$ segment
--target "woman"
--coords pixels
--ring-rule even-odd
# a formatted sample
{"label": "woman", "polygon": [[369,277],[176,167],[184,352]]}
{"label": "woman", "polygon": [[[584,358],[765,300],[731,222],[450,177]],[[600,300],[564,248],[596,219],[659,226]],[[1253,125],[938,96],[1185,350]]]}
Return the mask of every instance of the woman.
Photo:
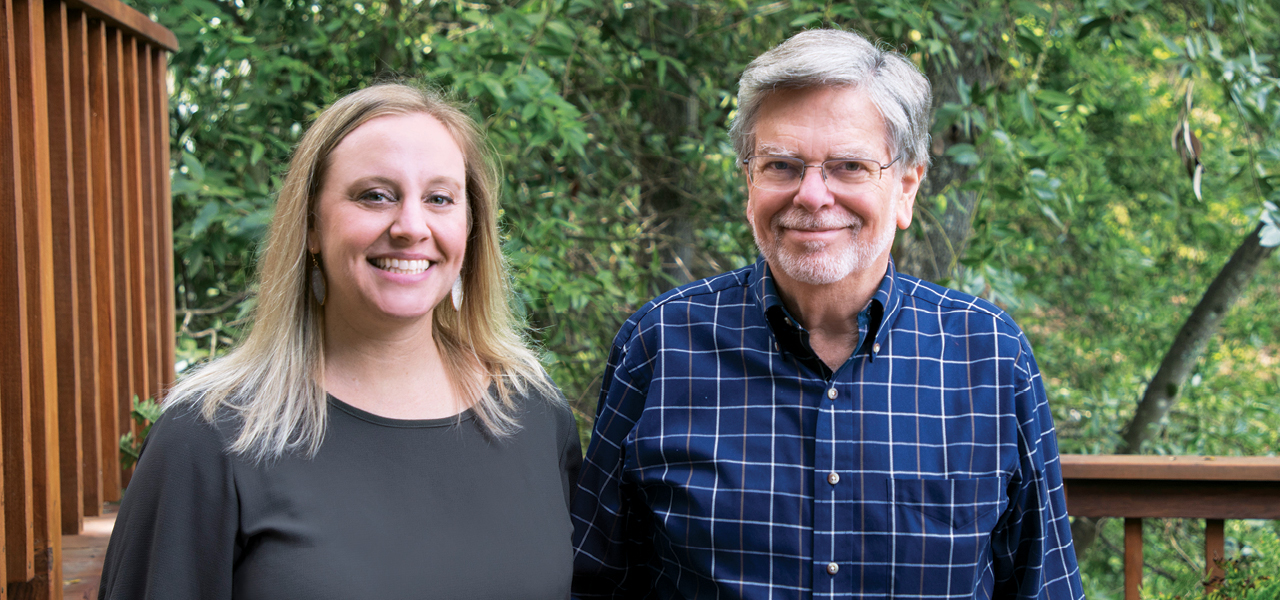
{"label": "woman", "polygon": [[99,598],[118,598],[566,598],[572,573],[568,492],[581,457],[572,414],[523,342],[511,313],[497,229],[497,177],[476,124],[433,92],[387,83],[347,95],[323,112],[302,139],[289,166],[260,266],[259,302],[252,331],[238,349],[177,383],[152,429],[121,508],[106,557]]}

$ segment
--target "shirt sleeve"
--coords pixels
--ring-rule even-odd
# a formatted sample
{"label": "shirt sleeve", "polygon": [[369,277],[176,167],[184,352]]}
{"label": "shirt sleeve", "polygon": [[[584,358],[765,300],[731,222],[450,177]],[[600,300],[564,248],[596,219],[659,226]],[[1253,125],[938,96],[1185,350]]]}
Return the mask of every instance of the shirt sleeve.
{"label": "shirt sleeve", "polygon": [[571,512],[574,525],[574,570],[573,595],[580,598],[643,597],[653,584],[647,556],[648,536],[642,532],[628,486],[623,479],[626,441],[644,408],[649,380],[641,368],[637,374],[628,367],[627,330],[630,323],[618,335],[605,371],[593,434],[584,459]]}
{"label": "shirt sleeve", "polygon": [[151,428],[134,473],[122,501],[105,558],[99,593],[99,600],[184,598],[201,600],[228,599],[232,597],[232,572],[238,554],[237,535],[239,517],[232,465],[216,429],[187,406],[168,410]]}
{"label": "shirt sleeve", "polygon": [[1017,363],[1015,405],[1019,422],[1019,456],[1018,474],[1011,483],[1009,509],[991,538],[994,574],[994,598],[1084,600],[1084,594],[1072,541],[1054,427],[1041,376],[1028,342],[1024,336],[1021,341],[1021,355]]}
{"label": "shirt sleeve", "polygon": [[571,508],[573,497],[576,491],[577,483],[582,462],[582,449],[576,421],[572,411],[566,406],[560,413],[562,418],[558,419],[557,427],[561,442],[560,468],[563,487],[567,506]]}

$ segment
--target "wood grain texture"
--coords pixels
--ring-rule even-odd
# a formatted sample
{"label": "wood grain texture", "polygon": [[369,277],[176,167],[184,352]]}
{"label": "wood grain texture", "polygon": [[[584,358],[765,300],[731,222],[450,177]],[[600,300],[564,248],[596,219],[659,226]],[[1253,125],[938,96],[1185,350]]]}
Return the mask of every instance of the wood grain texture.
{"label": "wood grain texture", "polygon": [[1078,517],[1210,518],[1225,519],[1280,519],[1280,482],[1237,481],[1233,482],[1211,481],[1154,481],[1084,480],[1073,479],[1066,482],[1067,509],[1070,516]]}
{"label": "wood grain texture", "polygon": [[1062,455],[1061,460],[1063,477],[1067,479],[1198,480],[1240,481],[1280,481],[1280,457],[1159,456],[1139,455]]}
{"label": "wood grain texture", "polygon": [[157,196],[154,173],[158,169],[154,135],[154,116],[151,109],[153,76],[150,64],[151,54],[149,46],[138,44],[135,48],[135,57],[137,72],[137,106],[138,165],[140,174],[138,202],[141,210],[141,261],[143,265],[141,285],[144,301],[141,307],[143,316],[147,373],[146,390],[148,398],[157,398],[157,392],[164,383],[159,374],[163,363],[160,348],[160,318],[158,249]]}
{"label": "wood grain texture", "polygon": [[116,0],[0,0],[0,348],[0,448],[3,452],[0,500],[5,512],[0,527],[0,598],[45,599],[62,598],[62,536],[79,531],[85,515],[100,514],[104,500],[118,500],[124,479],[119,464],[119,434],[130,427],[130,398],[153,395],[172,378],[173,335],[171,207],[169,200],[166,48],[177,48],[172,34]]}
{"label": "wood grain texture", "polygon": [[114,28],[120,29],[149,43],[175,53],[179,47],[176,37],[173,33],[136,10],[115,0],[64,0],[69,7],[80,9],[97,18]]}
{"label": "wood grain texture", "polygon": [[73,157],[68,27],[65,5],[54,2],[45,7],[44,26],[48,123],[47,128],[50,175],[49,181],[53,235],[54,318],[57,389],[60,498],[60,528],[69,535],[78,534],[83,522],[81,508],[83,495],[80,402],[82,396],[80,358],[80,285],[82,268],[78,264],[79,247],[74,190],[77,175]]}
{"label": "wood grain texture", "polygon": [[[132,370],[130,402],[135,394],[141,401],[151,396],[149,349],[145,282],[147,277],[147,265],[145,261],[145,221],[142,185],[142,158],[139,137],[139,115],[137,45],[135,38],[123,36],[121,49],[123,105],[122,110],[124,133],[124,169],[126,201],[126,218],[129,232],[125,239],[130,270],[129,284],[132,301],[130,305],[132,329],[131,364]],[[128,427],[132,427],[132,421],[129,417],[128,407],[124,407]]]}
{"label": "wood grain texture", "polygon": [[105,24],[100,21],[92,21],[87,24],[89,95],[89,162],[92,190],[90,198],[94,240],[93,267],[98,285],[95,309],[98,329],[97,333],[98,353],[97,374],[99,378],[98,411],[99,435],[99,466],[102,476],[101,501],[120,501],[121,485],[118,452],[119,426],[115,409],[119,404],[118,374],[120,370],[118,359],[116,292],[115,224],[111,161],[109,156],[111,140],[107,58],[107,32]]}
{"label": "wood grain texture", "polygon": [[[100,516],[103,504],[99,406],[100,379],[98,366],[97,271],[94,262],[95,237],[92,222],[92,170],[90,162],[90,122],[87,20],[83,12],[74,10],[67,13],[69,114],[71,126],[71,160],[75,175],[72,193],[72,209],[75,214],[76,233],[75,260],[78,266],[79,385],[80,433],[77,441],[80,447],[81,493],[79,511],[84,517]],[[69,502],[64,498],[64,513]]]}
{"label": "wood grain texture", "polygon": [[152,68],[154,73],[152,92],[154,97],[153,109],[158,125],[155,132],[157,148],[161,150],[156,160],[159,168],[156,172],[157,188],[159,192],[158,208],[161,237],[160,241],[162,250],[160,254],[161,297],[163,332],[161,346],[165,362],[161,371],[162,380],[167,387],[175,380],[175,345],[176,328],[174,286],[172,201],[169,172],[170,159],[169,140],[170,136],[167,79],[167,67],[168,53],[158,48],[153,48]]}
{"label": "wood grain texture", "polygon": [[1143,524],[1140,518],[1126,518],[1124,522],[1124,596],[1125,600],[1138,600],[1141,587],[1143,564]]}
{"label": "wood grain texture", "polygon": [[12,4],[9,0],[0,0],[0,96],[0,245],[0,337],[0,342],[7,351],[0,353],[0,407],[4,418],[0,420],[3,440],[5,560],[2,588],[10,581],[26,581],[34,576],[30,418],[30,385],[26,291],[26,235],[22,211],[24,197],[19,174],[21,154],[18,143],[14,31]]}
{"label": "wood grain texture", "polygon": [[[130,307],[133,300],[130,282],[134,276],[133,266],[128,248],[132,233],[126,177],[126,159],[124,123],[123,38],[117,30],[106,28],[108,112],[107,127],[109,138],[107,157],[110,165],[113,258],[114,264],[113,288],[115,296],[116,350],[116,399],[110,417],[116,424],[116,435],[111,444],[117,456],[119,435],[131,430],[129,408],[133,390],[133,340],[135,330]],[[127,486],[127,480],[122,472],[120,479],[120,488]]]}
{"label": "wood grain texture", "polygon": [[1225,524],[1223,519],[1207,519],[1205,523],[1205,532],[1204,547],[1206,566],[1205,570],[1206,578],[1206,590],[1215,590],[1225,574],[1222,563],[1225,558]]}
{"label": "wood grain texture", "polygon": [[8,593],[10,598],[50,598],[61,591],[61,510],[58,433],[58,395],[53,262],[53,234],[47,91],[43,0],[16,0],[13,4],[14,42],[19,152],[24,158],[18,172],[24,198],[23,213],[25,232],[26,253],[28,342],[32,460],[32,524],[34,551],[34,579],[24,583],[10,583]]}

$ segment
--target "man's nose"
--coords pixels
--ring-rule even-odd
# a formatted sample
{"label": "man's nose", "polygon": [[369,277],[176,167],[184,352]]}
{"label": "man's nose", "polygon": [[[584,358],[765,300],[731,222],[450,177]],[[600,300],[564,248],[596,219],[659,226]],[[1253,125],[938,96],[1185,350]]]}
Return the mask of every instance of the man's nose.
{"label": "man's nose", "polygon": [[805,165],[801,177],[800,183],[795,195],[793,202],[811,212],[816,212],[823,207],[834,203],[834,197],[827,185],[823,176],[823,165]]}

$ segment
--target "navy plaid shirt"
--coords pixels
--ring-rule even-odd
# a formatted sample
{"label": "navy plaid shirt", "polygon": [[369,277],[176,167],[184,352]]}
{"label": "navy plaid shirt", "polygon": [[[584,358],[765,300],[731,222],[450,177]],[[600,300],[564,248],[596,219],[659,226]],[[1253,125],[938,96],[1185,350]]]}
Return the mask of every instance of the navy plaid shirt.
{"label": "navy plaid shirt", "polygon": [[833,373],[810,348],[807,332],[790,317],[777,295],[764,259],[752,266],[677,288],[650,302],[624,324],[615,341],[605,373],[597,419],[574,498],[575,596],[643,598],[1027,598],[1082,599],[1083,592],[1071,542],[1053,426],[1040,375],[1027,340],[1008,315],[986,301],[897,273],[891,263],[879,289],[860,317],[860,348]]}

